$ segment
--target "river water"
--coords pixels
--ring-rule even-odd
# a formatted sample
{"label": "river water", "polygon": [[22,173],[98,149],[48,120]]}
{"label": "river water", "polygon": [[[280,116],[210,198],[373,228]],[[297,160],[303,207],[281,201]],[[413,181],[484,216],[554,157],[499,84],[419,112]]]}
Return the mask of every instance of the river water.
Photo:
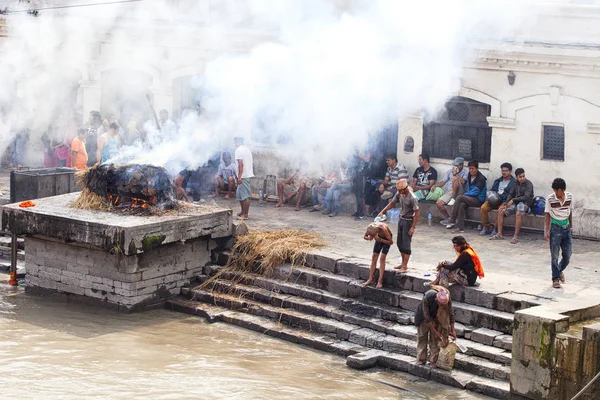
{"label": "river water", "polygon": [[[297,399],[419,399],[423,397],[375,381],[389,382],[433,399],[485,399],[483,397],[404,374],[382,369],[358,371],[346,367],[343,358],[295,345],[247,330],[221,323],[209,324],[200,318],[163,310],[128,315],[93,307],[66,303],[47,297],[43,298],[26,295],[21,288],[14,288],[1,283],[0,288],[0,391],[2,399],[258,399],[276,398]],[[7,276],[0,274],[0,282],[6,282]]]}

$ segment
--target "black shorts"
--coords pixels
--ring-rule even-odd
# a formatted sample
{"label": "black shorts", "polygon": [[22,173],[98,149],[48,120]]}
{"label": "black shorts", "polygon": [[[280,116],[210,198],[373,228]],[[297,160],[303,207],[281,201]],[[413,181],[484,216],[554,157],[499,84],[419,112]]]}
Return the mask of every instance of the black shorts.
{"label": "black shorts", "polygon": [[380,254],[382,252],[387,255],[389,251],[391,246],[387,244],[382,243],[378,241],[375,241],[373,252],[374,253]]}

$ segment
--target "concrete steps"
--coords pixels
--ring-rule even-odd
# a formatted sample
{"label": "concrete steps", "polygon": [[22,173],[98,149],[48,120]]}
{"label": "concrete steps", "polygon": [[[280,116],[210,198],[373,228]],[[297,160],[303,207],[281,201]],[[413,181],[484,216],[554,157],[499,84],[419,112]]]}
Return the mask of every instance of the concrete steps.
{"label": "concrete steps", "polygon": [[[268,324],[233,322],[263,332],[274,325],[287,330],[285,334],[273,333],[296,343],[302,343],[290,334],[315,335],[319,340],[302,339],[306,345],[326,351],[341,353],[323,343],[340,343],[361,350],[346,356],[348,365],[354,368],[367,368],[376,365],[399,370],[447,384],[479,392],[497,398],[511,398],[509,385],[514,311],[543,303],[543,299],[511,293],[490,293],[477,288],[451,287],[458,340],[467,347],[467,351],[456,355],[454,371],[450,373],[414,365],[416,353],[416,328],[413,324],[415,311],[428,287],[422,285],[428,278],[406,274],[396,274],[392,271],[386,271],[384,288],[363,287],[362,283],[368,278],[368,267],[357,260],[339,259],[326,255],[309,254],[305,266],[281,266],[268,277],[257,274],[226,271],[217,265],[207,265],[198,281],[206,283],[201,287],[182,288],[180,297],[169,303],[172,307],[197,315],[205,315],[204,311],[194,311],[197,307],[210,305],[220,313],[233,312],[257,318]],[[220,264],[227,263],[228,254],[223,253],[212,259]]]}
{"label": "concrete steps", "polygon": [[[285,266],[280,268],[275,272],[276,278],[315,288],[322,289],[347,298],[360,298],[414,312],[422,299],[422,293],[393,287],[385,287],[377,290],[374,286],[366,287],[362,286],[363,279],[358,280],[350,277],[317,270],[307,267],[295,267]],[[466,325],[498,331],[502,334],[512,334],[514,314],[470,304],[462,303],[453,299],[456,321]]]}
{"label": "concrete steps", "polygon": [[228,294],[197,289],[186,289],[185,296],[191,296],[193,300],[180,297],[168,301],[167,307],[173,310],[203,317],[210,322],[222,321],[320,350],[348,357],[347,362],[351,367],[360,368],[371,367],[376,365],[404,372],[459,388],[471,390],[497,398],[507,398],[509,394],[509,376],[511,368],[472,356],[457,355],[454,371],[433,370],[426,366],[415,365],[416,341],[387,335],[368,328],[363,328],[357,325],[303,313],[295,310],[272,306],[253,300],[246,299],[238,294]]}
{"label": "concrete steps", "polygon": [[[329,294],[326,292],[292,283],[265,278],[259,275],[253,274],[238,275],[229,272],[220,276],[218,281],[211,282],[209,288],[215,289],[220,292],[239,295],[247,299],[253,299],[283,308],[291,308],[315,315],[328,317],[336,320],[349,322],[395,336],[412,339],[416,337],[416,328],[413,324],[414,311],[401,310],[395,307],[384,306],[367,300],[347,299]],[[470,339],[474,343],[473,349],[469,348],[468,354],[477,354],[482,357],[509,365],[511,358],[510,352],[512,341],[512,337],[501,332],[466,326],[457,322],[455,325],[458,338]],[[181,294],[186,295],[189,290],[184,288]]]}

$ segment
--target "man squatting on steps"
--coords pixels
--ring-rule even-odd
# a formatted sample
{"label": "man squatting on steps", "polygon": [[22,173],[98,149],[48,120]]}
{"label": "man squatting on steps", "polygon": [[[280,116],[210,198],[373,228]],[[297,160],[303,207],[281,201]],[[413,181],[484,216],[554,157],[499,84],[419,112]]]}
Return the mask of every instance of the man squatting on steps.
{"label": "man squatting on steps", "polygon": [[448,289],[440,286],[432,286],[432,289],[427,291],[417,309],[415,315],[415,324],[417,327],[417,365],[424,365],[427,360],[427,348],[429,344],[429,359],[431,368],[436,368],[440,349],[438,342],[441,342],[444,348],[448,343],[448,336],[456,339],[454,320],[454,313]]}
{"label": "man squatting on steps", "polygon": [[393,235],[388,225],[380,222],[374,222],[368,226],[364,236],[364,240],[375,240],[371,262],[369,278],[362,286],[368,286],[373,282],[378,258],[380,262],[380,267],[377,288],[382,288],[384,277],[386,257],[393,242]]}
{"label": "man squatting on steps", "polygon": [[409,259],[411,254],[411,241],[417,224],[419,219],[419,207],[417,197],[409,190],[407,180],[403,178],[396,183],[397,192],[387,206],[377,216],[382,217],[390,209],[395,207],[398,202],[400,206],[400,219],[398,223],[398,232],[397,245],[401,255],[402,261],[401,265],[394,267],[401,273],[407,272]]}

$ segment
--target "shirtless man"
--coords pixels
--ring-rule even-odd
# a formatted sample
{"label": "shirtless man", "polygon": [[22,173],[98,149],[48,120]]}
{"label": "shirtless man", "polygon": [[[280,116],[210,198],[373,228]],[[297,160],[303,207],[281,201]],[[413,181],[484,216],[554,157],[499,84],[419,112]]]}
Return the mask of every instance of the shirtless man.
{"label": "shirtless man", "polygon": [[364,239],[370,241],[375,240],[371,262],[369,279],[362,286],[369,286],[373,281],[378,259],[379,259],[380,263],[378,282],[375,288],[382,288],[383,284],[386,260],[386,257],[393,242],[393,235],[388,225],[380,222],[370,223],[365,233]]}

